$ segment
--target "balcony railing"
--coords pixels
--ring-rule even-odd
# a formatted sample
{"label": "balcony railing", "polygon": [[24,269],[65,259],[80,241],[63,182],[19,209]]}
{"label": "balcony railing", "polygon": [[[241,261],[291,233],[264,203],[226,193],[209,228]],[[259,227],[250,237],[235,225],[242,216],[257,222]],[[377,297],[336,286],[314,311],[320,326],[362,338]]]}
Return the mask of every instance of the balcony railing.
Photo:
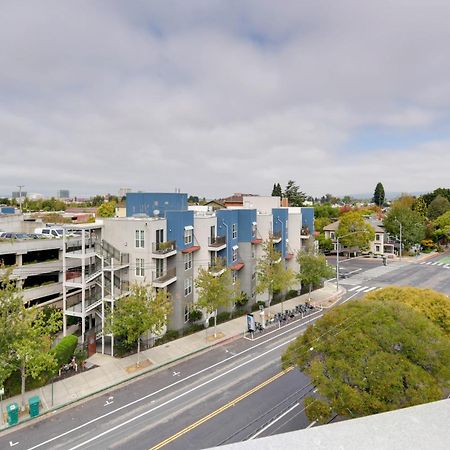
{"label": "balcony railing", "polygon": [[209,262],[208,265],[208,271],[214,274],[219,275],[224,272],[225,272],[226,268],[223,264],[221,264],[214,262]]}
{"label": "balcony railing", "polygon": [[172,279],[172,278],[176,278],[176,268],[175,267],[168,269],[166,271],[158,272],[160,271],[153,272],[153,282],[156,283],[164,283]]}
{"label": "balcony railing", "polygon": [[302,226],[301,231],[301,236],[309,236],[310,234],[310,232],[309,227],[305,226]]}
{"label": "balcony railing", "polygon": [[275,231],[269,234],[269,238],[274,241],[280,241],[282,238],[282,232],[280,231]]}
{"label": "balcony railing", "polygon": [[209,237],[208,242],[208,246],[211,247],[221,247],[225,245],[226,245],[226,237],[224,236],[219,236],[215,237]]}
{"label": "balcony railing", "polygon": [[172,240],[170,241],[160,242],[156,242],[152,244],[152,251],[154,254],[158,254],[163,255],[171,252],[176,251],[176,241]]}

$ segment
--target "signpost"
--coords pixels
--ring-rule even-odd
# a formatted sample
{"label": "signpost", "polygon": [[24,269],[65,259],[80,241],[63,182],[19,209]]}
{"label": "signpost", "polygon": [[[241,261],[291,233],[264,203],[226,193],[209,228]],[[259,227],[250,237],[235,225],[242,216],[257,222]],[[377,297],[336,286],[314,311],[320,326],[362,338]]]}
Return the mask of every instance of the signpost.
{"label": "signpost", "polygon": [[4,424],[3,419],[3,409],[2,400],[4,393],[4,386],[0,387],[0,426],[2,426]]}

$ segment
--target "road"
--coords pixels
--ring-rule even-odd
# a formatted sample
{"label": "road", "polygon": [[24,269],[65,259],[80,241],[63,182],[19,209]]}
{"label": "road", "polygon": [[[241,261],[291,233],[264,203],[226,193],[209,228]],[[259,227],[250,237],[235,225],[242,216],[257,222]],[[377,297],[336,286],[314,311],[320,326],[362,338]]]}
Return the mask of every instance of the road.
{"label": "road", "polygon": [[[251,340],[240,338],[224,344],[177,364],[142,377],[119,388],[15,429],[0,438],[0,448],[31,449],[97,449],[109,448],[148,449],[152,448],[183,449],[197,449],[294,430],[308,426],[308,422],[304,413],[303,398],[314,394],[314,388],[306,376],[296,370],[281,372],[280,356],[288,344],[312,322],[323,315],[320,311],[303,319],[297,318],[280,329]],[[380,260],[357,259],[342,262],[342,267],[354,274],[340,281],[348,291],[341,301],[344,302],[361,297],[366,292],[392,284],[428,287],[450,294],[450,266],[439,262],[439,257],[430,260],[429,264],[401,263],[389,263],[385,268]]]}

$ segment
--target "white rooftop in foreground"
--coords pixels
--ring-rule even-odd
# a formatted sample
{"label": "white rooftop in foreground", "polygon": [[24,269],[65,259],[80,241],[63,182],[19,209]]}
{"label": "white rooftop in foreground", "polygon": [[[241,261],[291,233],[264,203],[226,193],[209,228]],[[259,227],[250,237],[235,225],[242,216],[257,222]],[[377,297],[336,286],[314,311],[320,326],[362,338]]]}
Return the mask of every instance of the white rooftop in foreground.
{"label": "white rooftop in foreground", "polygon": [[305,449],[312,450],[324,449],[361,450],[404,450],[433,450],[450,449],[450,399],[439,401],[394,411],[297,431],[218,447],[222,450],[267,450]]}

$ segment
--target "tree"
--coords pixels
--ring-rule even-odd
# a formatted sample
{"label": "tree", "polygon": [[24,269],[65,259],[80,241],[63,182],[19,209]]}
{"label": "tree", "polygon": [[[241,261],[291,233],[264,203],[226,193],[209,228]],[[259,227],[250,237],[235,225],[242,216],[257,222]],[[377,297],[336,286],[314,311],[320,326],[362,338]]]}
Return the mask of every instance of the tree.
{"label": "tree", "polygon": [[198,297],[197,306],[204,309],[209,314],[214,313],[214,337],[217,337],[217,310],[222,307],[226,307],[230,305],[240,289],[237,285],[233,285],[231,270],[225,267],[224,263],[221,258],[217,258],[215,262],[214,272],[204,268],[200,268],[197,278],[195,281],[195,285],[198,290]]}
{"label": "tree", "polygon": [[261,294],[264,292],[268,292],[268,304],[269,310],[273,297],[274,291],[282,291],[290,288],[294,282],[295,276],[294,272],[290,269],[286,268],[280,252],[277,251],[271,238],[263,243],[263,255],[257,262],[256,268],[257,278],[256,293]]}
{"label": "tree", "polygon": [[423,198],[424,197],[418,197],[412,207],[413,211],[415,211],[424,217],[427,215],[427,206]]}
{"label": "tree", "polygon": [[361,213],[354,211],[350,211],[342,216],[340,219],[339,226],[337,232],[337,236],[340,237],[340,244],[346,247],[357,247],[362,250],[367,249],[369,245],[369,242],[373,240],[375,236],[372,226],[365,221]]}
{"label": "tree", "polygon": [[435,197],[435,198],[430,204],[428,207],[428,217],[432,220],[433,220],[450,210],[450,203],[448,199],[440,195],[439,195]]}
{"label": "tree", "polygon": [[281,198],[283,197],[282,189],[280,183],[275,183],[273,186],[272,194],[270,195],[275,196],[277,196]]}
{"label": "tree", "polygon": [[107,330],[118,336],[124,337],[127,343],[130,344],[137,342],[137,364],[139,367],[140,349],[140,338],[144,333],[148,331],[154,334],[160,333],[163,329],[167,322],[167,316],[172,312],[172,307],[170,294],[164,290],[160,290],[155,293],[151,286],[142,284],[134,284],[131,288],[131,294],[118,302],[114,309],[107,318]]}
{"label": "tree", "polygon": [[305,411],[306,416],[310,422],[316,421],[320,424],[325,424],[329,419],[331,415],[331,409],[329,405],[325,402],[313,397],[306,397],[304,401]]}
{"label": "tree", "polygon": [[449,243],[450,237],[450,211],[448,211],[437,218],[433,223],[434,229],[433,236],[435,240],[439,243],[445,245]]}
{"label": "tree", "polygon": [[381,182],[378,182],[375,189],[373,198],[373,202],[380,207],[384,205],[385,201],[385,193],[384,188]]}
{"label": "tree", "polygon": [[302,205],[306,199],[306,194],[300,191],[299,187],[295,183],[293,180],[289,180],[287,184],[284,192],[283,197],[288,199],[289,206],[296,207],[304,206]]}
{"label": "tree", "polygon": [[115,217],[115,213],[116,203],[112,201],[104,203],[98,207],[97,211],[97,215],[104,218],[111,217]]}
{"label": "tree", "polygon": [[402,242],[406,249],[409,249],[412,245],[420,242],[425,236],[425,232],[424,217],[417,212],[405,207],[397,206],[392,206],[383,221],[386,231],[392,236],[400,236],[400,222],[402,226]]}
{"label": "tree", "polygon": [[432,192],[421,196],[425,202],[427,206],[439,195],[446,198],[450,201],[450,189],[446,188],[437,188]]}
{"label": "tree", "polygon": [[308,300],[310,300],[312,288],[321,284],[322,280],[332,276],[335,274],[334,269],[329,266],[324,255],[323,254],[315,255],[313,253],[303,252],[299,252],[297,255],[297,262],[300,268],[298,273],[296,276],[301,283],[308,286],[309,290]]}
{"label": "tree", "polygon": [[289,346],[282,358],[284,368],[293,364],[309,375],[324,401],[336,414],[347,416],[362,416],[396,409],[441,399],[448,386],[450,375],[450,339],[434,324],[422,314],[402,302],[363,299],[357,302],[350,302],[330,310],[301,336]]}

